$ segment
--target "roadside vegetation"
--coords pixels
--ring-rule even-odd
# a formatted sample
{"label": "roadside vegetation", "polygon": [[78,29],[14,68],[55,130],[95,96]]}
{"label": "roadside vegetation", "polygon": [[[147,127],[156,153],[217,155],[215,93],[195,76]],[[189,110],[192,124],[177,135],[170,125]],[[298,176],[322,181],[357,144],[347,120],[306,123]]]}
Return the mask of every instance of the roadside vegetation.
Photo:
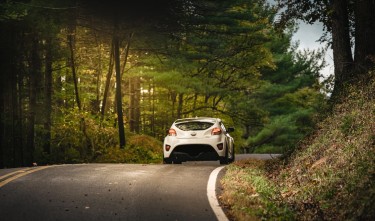
{"label": "roadside vegetation", "polygon": [[[4,55],[0,61],[0,143],[0,168],[59,163],[98,162],[156,162],[162,157],[161,150],[165,132],[176,119],[196,116],[221,118],[227,126],[235,127],[236,131],[231,134],[236,141],[237,154],[243,151],[277,152],[283,153],[292,151],[294,144],[312,130],[316,113],[325,101],[321,91],[327,84],[320,80],[320,70],[325,66],[323,49],[314,51],[297,51],[298,43],[291,40],[297,26],[293,25],[277,30],[274,23],[277,9],[265,0],[239,0],[227,1],[207,0],[185,1],[166,0],[153,2],[137,1],[132,3],[78,0],[57,1],[45,0],[30,0],[23,2],[10,0],[0,4],[0,48]],[[138,135],[148,142],[134,144],[133,139]]]}
{"label": "roadside vegetation", "polygon": [[262,220],[266,219],[275,220],[373,220],[375,216],[375,98],[375,79],[372,71],[370,80],[348,88],[341,100],[335,105],[331,113],[317,125],[317,129],[306,139],[299,144],[296,150],[290,157],[266,161],[266,162],[254,160],[241,161],[228,166],[226,176],[221,180],[224,190],[220,201],[229,208],[229,216],[236,220]]}
{"label": "roadside vegetation", "polygon": [[300,1],[278,0],[278,6],[283,9],[277,22],[282,27],[301,20],[310,24],[320,21],[323,25],[325,32],[320,40],[329,42],[333,51],[334,73],[334,89],[328,101],[329,109],[322,108],[316,118],[314,129],[308,132],[308,136],[300,139],[279,159],[262,162],[251,160],[239,162],[228,166],[226,176],[222,179],[223,191],[221,201],[228,209],[229,216],[235,220],[375,220],[375,114],[375,77],[374,73],[375,55],[375,44],[367,40],[374,36],[375,20],[372,14],[375,8],[374,2],[368,1]]}
{"label": "roadside vegetation", "polygon": [[[86,116],[86,128],[85,133],[78,129],[80,120],[79,115],[71,114],[67,114],[63,122],[57,123],[52,129],[51,154],[46,154],[43,150],[42,145],[37,146],[35,152],[36,163],[41,165],[46,164],[73,163],[162,163],[162,142],[150,136],[140,134],[132,133],[128,131],[126,132],[128,136],[127,149],[119,148],[118,143],[117,129],[109,125],[100,125],[100,123]],[[40,139],[37,143],[44,143]]]}

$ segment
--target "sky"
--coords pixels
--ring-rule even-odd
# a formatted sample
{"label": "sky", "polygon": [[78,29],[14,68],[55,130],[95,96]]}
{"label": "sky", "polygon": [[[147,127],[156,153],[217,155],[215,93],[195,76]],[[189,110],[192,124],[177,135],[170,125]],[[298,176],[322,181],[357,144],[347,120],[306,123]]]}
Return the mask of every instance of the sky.
{"label": "sky", "polygon": [[[320,37],[321,37],[323,33],[323,29],[322,24],[317,23],[312,25],[311,25],[301,22],[299,25],[299,29],[294,35],[292,39],[294,41],[298,41],[300,42],[299,49],[301,50],[306,49],[315,50],[320,48],[324,48],[326,45],[319,42],[318,41]],[[332,50],[328,49],[326,53],[325,58],[327,65],[321,72],[325,77],[326,77],[333,74],[334,70],[333,65],[333,57]]]}
{"label": "sky", "polygon": [[[326,45],[319,42],[318,41],[323,34],[323,25],[320,23],[316,23],[312,25],[307,24],[301,21],[300,20],[299,29],[294,35],[292,39],[294,41],[299,41],[299,49],[301,50],[306,49],[315,50],[321,48],[325,48]],[[333,54],[331,49],[329,49],[326,53],[325,58],[327,65],[321,72],[322,75],[326,77],[330,75],[333,75],[334,71],[333,62]],[[271,5],[276,5],[275,0],[267,0]]]}

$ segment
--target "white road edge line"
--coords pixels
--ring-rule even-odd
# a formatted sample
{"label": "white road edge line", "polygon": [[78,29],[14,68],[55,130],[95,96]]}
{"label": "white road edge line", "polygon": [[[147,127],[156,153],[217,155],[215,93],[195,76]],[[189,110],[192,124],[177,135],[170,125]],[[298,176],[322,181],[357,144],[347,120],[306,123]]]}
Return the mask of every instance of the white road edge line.
{"label": "white road edge line", "polygon": [[217,218],[218,221],[228,221],[228,219],[218,202],[216,195],[216,190],[215,192],[216,187],[216,183],[217,177],[219,173],[225,166],[221,166],[212,171],[209,178],[207,186],[207,194],[209,202],[210,205]]}

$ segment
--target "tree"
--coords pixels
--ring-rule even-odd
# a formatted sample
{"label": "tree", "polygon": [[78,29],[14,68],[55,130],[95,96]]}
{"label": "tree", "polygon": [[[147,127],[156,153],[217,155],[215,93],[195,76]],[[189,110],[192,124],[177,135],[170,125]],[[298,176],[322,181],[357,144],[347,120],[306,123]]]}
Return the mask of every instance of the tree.
{"label": "tree", "polygon": [[287,153],[293,150],[294,144],[308,133],[314,128],[314,122],[313,117],[319,109],[323,107],[323,95],[320,93],[319,72],[324,66],[324,62],[320,62],[324,54],[323,51],[309,51],[297,52],[298,45],[291,42],[293,32],[291,31],[283,36],[275,34],[268,46],[272,53],[275,66],[275,68],[264,68],[261,72],[260,80],[255,87],[236,96],[231,97],[229,108],[233,117],[239,124],[243,125],[244,130],[242,137],[247,141],[242,144],[238,144],[251,151],[276,151],[282,153]]}
{"label": "tree", "polygon": [[[288,101],[308,94],[298,86],[311,81],[302,73],[306,66],[301,64],[298,70],[289,69],[286,57],[284,67],[279,69],[279,75],[273,72],[280,65],[272,54],[275,35],[272,22],[276,11],[263,0],[212,1],[208,0],[186,1],[165,0],[147,4],[143,1],[120,3],[116,2],[76,0],[62,2],[58,1],[33,0],[27,3],[10,2],[0,6],[1,49],[6,55],[0,62],[2,72],[1,79],[1,142],[0,157],[6,160],[3,165],[20,164],[31,154],[25,152],[27,144],[33,152],[33,158],[43,163],[54,162],[88,162],[112,146],[100,141],[113,136],[117,128],[121,147],[125,146],[125,125],[129,131],[149,134],[161,139],[165,135],[165,131],[176,118],[209,115],[228,119],[238,117],[253,137],[255,124],[260,130],[279,112],[284,110],[273,105],[264,105],[263,97],[276,95],[277,90],[287,97],[280,97],[278,101],[286,111]],[[297,77],[301,82],[291,80]],[[286,54],[283,50],[278,56]]]}
{"label": "tree", "polygon": [[110,57],[108,71],[106,76],[106,80],[104,92],[102,105],[101,110],[101,116],[103,120],[105,113],[107,105],[107,100],[109,92],[111,79],[112,77],[114,62],[114,51],[113,40],[112,42],[110,54]]}
{"label": "tree", "polygon": [[[368,39],[375,39],[375,20],[373,16],[375,9],[375,2],[371,0],[365,1],[359,0],[351,1],[347,0],[313,1],[302,1],[294,0],[290,1],[282,0],[278,0],[278,4],[280,8],[285,9],[281,14],[281,19],[277,22],[284,28],[291,20],[300,19],[308,23],[322,22],[326,32],[322,39],[327,41],[332,46],[334,59],[335,75],[335,84],[334,95],[341,93],[346,84],[350,84],[354,80],[366,75],[368,69],[374,65],[375,46],[373,42]],[[354,47],[354,57],[352,53],[352,47]],[[329,35],[331,39],[325,37]]]}
{"label": "tree", "polygon": [[356,64],[356,68],[362,71],[366,72],[369,68],[373,66],[375,62],[375,42],[371,39],[374,39],[375,35],[375,20],[374,16],[375,10],[375,1],[371,0],[366,0],[368,1],[362,0],[363,1],[357,0],[354,5],[355,27],[354,25],[355,31],[355,50],[354,55]]}
{"label": "tree", "polygon": [[117,114],[118,128],[119,134],[120,148],[124,148],[126,144],[124,127],[123,116],[122,103],[121,82],[121,73],[120,62],[119,41],[119,33],[118,19],[116,14],[115,13],[114,24],[113,44],[114,50],[114,61],[115,65],[116,81],[116,98]]}
{"label": "tree", "polygon": [[53,80],[52,71],[53,73],[52,67],[52,63],[53,59],[52,54],[52,41],[51,37],[46,39],[46,45],[45,67],[44,86],[44,96],[45,100],[44,105],[44,114],[45,112],[44,121],[44,134],[45,132],[44,140],[43,151],[48,154],[52,153],[51,152],[51,141],[52,109],[52,90],[53,92],[52,85]]}
{"label": "tree", "polygon": [[[165,63],[174,73],[174,80],[181,82],[178,86],[174,85],[171,93],[177,93],[179,99],[171,99],[178,101],[177,116],[182,116],[194,113],[198,110],[215,111],[225,111],[220,107],[225,97],[242,90],[247,90],[259,75],[261,67],[272,67],[271,53],[265,45],[270,40],[269,31],[272,26],[272,8],[267,7],[265,1],[209,1],[187,2],[185,6],[188,10],[181,20],[182,28],[173,33],[172,43],[167,47],[167,54],[174,56],[172,58],[166,57]],[[192,99],[195,101],[193,106],[189,106],[192,109],[186,109],[188,105],[183,105],[185,110],[181,110],[182,100]],[[189,93],[194,95],[190,97],[184,98]],[[203,99],[198,99],[199,95]]]}

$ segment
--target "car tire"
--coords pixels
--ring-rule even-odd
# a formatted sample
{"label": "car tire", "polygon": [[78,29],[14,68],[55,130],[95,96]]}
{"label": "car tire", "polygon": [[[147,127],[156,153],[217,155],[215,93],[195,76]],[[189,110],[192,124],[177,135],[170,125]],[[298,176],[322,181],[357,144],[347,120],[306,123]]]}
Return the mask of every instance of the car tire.
{"label": "car tire", "polygon": [[228,164],[229,161],[228,156],[228,149],[226,146],[225,156],[221,158],[220,159],[220,163],[221,165],[225,165]]}
{"label": "car tire", "polygon": [[163,160],[163,164],[172,164],[172,160],[171,160],[168,158],[164,158]]}
{"label": "car tire", "polygon": [[235,148],[233,144],[232,158],[230,160],[229,158],[229,163],[233,163],[235,160]]}
{"label": "car tire", "polygon": [[220,158],[220,164],[223,165],[227,165],[228,164],[228,160],[226,158],[222,158],[221,160]]}

